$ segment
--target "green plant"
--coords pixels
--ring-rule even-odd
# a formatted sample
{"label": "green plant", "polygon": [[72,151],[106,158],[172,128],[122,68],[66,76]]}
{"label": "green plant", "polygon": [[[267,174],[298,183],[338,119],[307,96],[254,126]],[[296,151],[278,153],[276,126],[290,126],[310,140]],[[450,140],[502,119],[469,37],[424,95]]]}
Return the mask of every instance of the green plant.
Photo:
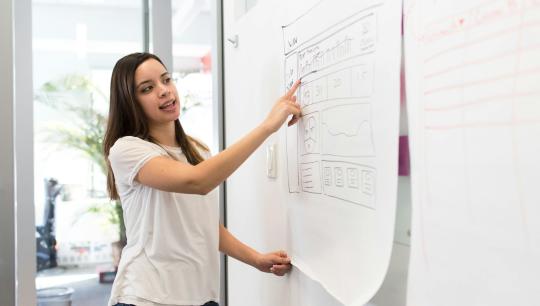
{"label": "green plant", "polygon": [[[50,127],[44,132],[47,142],[78,151],[91,160],[104,176],[107,172],[107,166],[102,151],[102,143],[106,127],[106,116],[97,110],[94,106],[96,99],[107,100],[106,95],[97,88],[89,78],[82,75],[72,74],[58,80],[45,83],[41,86],[35,99],[54,109],[59,110],[69,118],[70,124],[63,124]],[[112,205],[104,206],[100,205],[91,207],[88,212],[107,214],[110,222],[117,225],[120,243],[125,246],[126,238],[122,207],[119,201],[114,201]]]}
{"label": "green plant", "polygon": [[[107,97],[94,83],[89,77],[77,74],[71,74],[59,79],[44,83],[34,98],[43,104],[69,115],[66,123],[48,128],[45,133],[47,142],[78,151],[91,160],[105,176],[107,172],[107,166],[102,151],[102,143],[106,127],[107,117],[96,109],[95,104],[100,101],[106,103]],[[122,208],[119,201],[114,201],[112,206],[102,203],[91,207],[88,212],[106,214],[110,222],[118,225],[119,243],[123,247],[127,240]],[[183,115],[190,109],[202,105],[199,99],[193,94],[186,91],[181,97],[181,114]]]}

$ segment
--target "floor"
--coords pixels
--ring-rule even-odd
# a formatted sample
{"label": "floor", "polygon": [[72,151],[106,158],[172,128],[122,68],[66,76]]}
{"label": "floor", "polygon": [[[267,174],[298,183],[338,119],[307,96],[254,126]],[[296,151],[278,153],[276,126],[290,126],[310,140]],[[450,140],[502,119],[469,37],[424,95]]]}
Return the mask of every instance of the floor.
{"label": "floor", "polygon": [[60,267],[48,269],[38,272],[36,279],[36,286],[38,290],[43,288],[56,287],[69,287],[75,290],[72,296],[72,306],[106,306],[109,297],[112,284],[99,284],[99,271],[108,270],[108,267],[92,266],[84,267]]}

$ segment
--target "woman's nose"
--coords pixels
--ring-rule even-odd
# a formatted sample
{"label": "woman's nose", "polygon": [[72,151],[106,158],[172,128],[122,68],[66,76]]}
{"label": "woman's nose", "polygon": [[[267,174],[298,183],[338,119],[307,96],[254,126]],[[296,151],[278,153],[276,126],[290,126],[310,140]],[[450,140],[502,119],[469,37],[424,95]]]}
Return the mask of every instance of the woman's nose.
{"label": "woman's nose", "polygon": [[160,84],[159,88],[160,92],[159,90],[159,95],[160,97],[164,97],[168,95],[170,92],[169,88],[165,85],[164,84]]}

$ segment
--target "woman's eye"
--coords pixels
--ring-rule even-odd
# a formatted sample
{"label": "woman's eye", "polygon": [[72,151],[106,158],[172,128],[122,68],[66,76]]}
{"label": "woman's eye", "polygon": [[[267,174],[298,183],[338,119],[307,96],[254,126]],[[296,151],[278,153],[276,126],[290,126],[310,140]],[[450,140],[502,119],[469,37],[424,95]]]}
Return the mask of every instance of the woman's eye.
{"label": "woman's eye", "polygon": [[171,78],[169,77],[167,78],[165,78],[164,81],[165,84],[169,83],[171,80]]}
{"label": "woman's eye", "polygon": [[148,87],[144,87],[142,90],[143,93],[145,93],[149,92],[152,88],[152,86],[146,86]]}

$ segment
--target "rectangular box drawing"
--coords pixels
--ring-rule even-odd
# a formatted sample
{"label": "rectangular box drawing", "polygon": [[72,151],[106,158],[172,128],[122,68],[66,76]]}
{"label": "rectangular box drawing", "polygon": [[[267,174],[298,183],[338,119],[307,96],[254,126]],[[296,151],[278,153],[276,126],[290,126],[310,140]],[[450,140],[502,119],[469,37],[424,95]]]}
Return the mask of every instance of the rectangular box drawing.
{"label": "rectangular box drawing", "polygon": [[303,191],[311,193],[318,193],[318,194],[322,193],[321,179],[320,170],[320,162],[312,162],[310,163],[302,163],[300,168],[302,189]]}
{"label": "rectangular box drawing", "polygon": [[351,83],[353,83],[351,97],[370,97],[373,93],[373,80],[374,76],[373,65],[370,61],[369,63],[352,67]]}
{"label": "rectangular box drawing", "polygon": [[[297,101],[300,105],[302,107],[308,106],[314,103],[314,84],[312,83],[302,83],[299,89],[298,90],[297,97]],[[322,91],[319,92],[322,93]]]}
{"label": "rectangular box drawing", "polygon": [[299,184],[298,163],[298,152],[297,148],[298,140],[298,135],[297,131],[296,126],[286,128],[287,133],[286,136],[287,146],[286,144],[287,158],[287,165],[288,181],[289,193],[296,193],[300,192]]}
{"label": "rectangular box drawing", "polygon": [[347,162],[322,160],[323,182],[323,193],[328,196],[338,198],[342,200],[374,209],[375,207],[375,183],[376,173],[374,168],[368,166]]}
{"label": "rectangular box drawing", "polygon": [[[321,33],[334,33],[349,24],[375,12],[382,6],[384,5],[384,1],[376,0],[377,1],[372,1],[360,10],[359,11],[351,10],[351,14],[346,19],[335,16],[329,16],[326,13],[325,20],[330,22],[322,22],[320,17],[313,14],[306,14],[301,16],[301,21],[297,20],[287,25],[283,26],[283,51],[285,55],[287,55],[310,42],[317,40],[317,37],[321,37]],[[335,4],[330,2],[324,5],[335,6]],[[328,10],[334,9],[333,7],[329,7]],[[303,25],[311,25],[307,27]]]}
{"label": "rectangular box drawing", "polygon": [[352,74],[352,69],[349,69],[338,71],[329,75],[328,76],[327,85],[328,83],[328,99],[345,98],[352,96],[352,88],[351,84]]}
{"label": "rectangular box drawing", "polygon": [[296,56],[290,56],[285,59],[284,67],[286,86],[286,88],[291,88],[295,81],[299,78],[297,69],[298,67],[298,57]]}
{"label": "rectangular box drawing", "polygon": [[362,193],[370,196],[374,194],[375,192],[375,182],[374,172],[370,170],[363,170],[362,173]]}
{"label": "rectangular box drawing", "polygon": [[312,113],[303,115],[298,125],[298,140],[299,151],[301,155],[314,154],[320,153],[320,119],[319,112]]}
{"label": "rectangular box drawing", "polygon": [[373,137],[371,111],[371,104],[347,104],[345,105],[339,105],[328,108],[322,111],[321,129],[321,150],[323,155],[347,157],[352,157],[375,156]]}
{"label": "rectangular box drawing", "polygon": [[328,78],[324,77],[309,83],[313,103],[324,101],[328,99],[328,84],[327,79]]}
{"label": "rectangular box drawing", "polygon": [[324,70],[325,74],[319,73],[315,74],[318,78],[314,79],[311,75],[302,80],[299,91],[299,104],[303,107],[334,99],[361,98],[366,98],[371,96],[373,91],[373,64],[368,61],[358,61],[348,62]]}
{"label": "rectangular box drawing", "polygon": [[344,185],[344,173],[343,168],[339,167],[334,167],[333,169],[334,175],[335,181],[334,179],[335,185],[335,186],[339,187],[343,187]]}
{"label": "rectangular box drawing", "polygon": [[[333,69],[329,68],[325,70],[326,74],[319,73],[315,74],[323,76],[316,79],[308,77],[302,80],[299,91],[299,97],[298,101],[302,107],[334,99],[363,98],[371,97],[373,90],[373,63],[363,60],[361,64],[357,64],[343,68]],[[346,62],[347,65],[352,65],[354,63]]]}
{"label": "rectangular box drawing", "polygon": [[347,168],[347,186],[350,188],[354,188],[358,189],[359,187],[359,172],[357,168]]}
{"label": "rectangular box drawing", "polygon": [[331,167],[324,167],[323,170],[323,184],[326,186],[331,186],[333,183],[333,176],[332,171],[333,171]]}
{"label": "rectangular box drawing", "polygon": [[315,70],[321,70],[330,66],[349,59],[353,57],[373,52],[375,51],[376,41],[376,18],[374,13],[370,13],[336,30],[329,30],[320,34],[310,45],[302,48],[296,53],[298,58],[298,72],[301,77]]}

